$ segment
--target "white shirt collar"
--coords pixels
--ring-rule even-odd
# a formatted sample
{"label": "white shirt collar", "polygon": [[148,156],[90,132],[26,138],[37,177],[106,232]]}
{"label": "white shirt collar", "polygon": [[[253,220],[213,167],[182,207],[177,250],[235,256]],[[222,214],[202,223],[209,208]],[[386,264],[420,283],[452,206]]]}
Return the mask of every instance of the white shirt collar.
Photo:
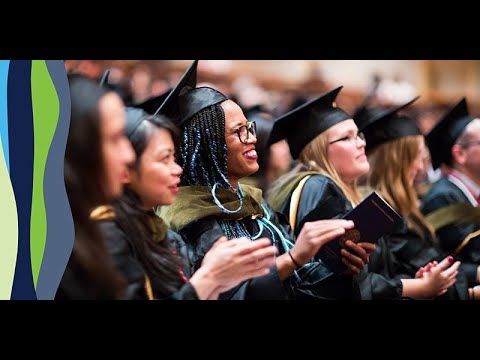
{"label": "white shirt collar", "polygon": [[453,170],[452,173],[456,176],[473,192],[476,197],[480,197],[480,186],[479,186],[466,175],[461,172],[457,170]]}
{"label": "white shirt collar", "polygon": [[448,176],[448,180],[458,187],[464,194],[472,205],[476,207],[479,206],[476,196],[471,192],[476,192],[477,196],[479,193],[479,187],[474,184],[473,183],[474,187],[470,188],[470,183],[472,182],[468,177],[457,170],[452,170]]}

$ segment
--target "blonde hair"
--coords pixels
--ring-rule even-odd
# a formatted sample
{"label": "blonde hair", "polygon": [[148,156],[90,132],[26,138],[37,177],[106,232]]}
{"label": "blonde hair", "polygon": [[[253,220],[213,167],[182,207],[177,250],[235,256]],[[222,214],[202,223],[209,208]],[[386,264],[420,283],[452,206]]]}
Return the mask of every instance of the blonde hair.
{"label": "blonde hair", "polygon": [[420,203],[416,191],[410,186],[408,176],[409,170],[415,160],[419,154],[420,143],[422,139],[422,135],[410,135],[380,145],[368,152],[368,157],[370,164],[370,171],[368,177],[369,186],[377,190],[389,203],[393,207],[407,220],[408,227],[415,230],[424,236],[426,235],[418,223],[422,224],[433,237],[434,231],[432,225],[428,222],[419,209]]}
{"label": "blonde hair", "polygon": [[338,185],[352,205],[355,206],[361,202],[362,198],[357,189],[357,182],[347,183],[342,179],[328,157],[328,149],[329,143],[327,137],[328,130],[320,134],[304,147],[299,157],[299,161],[309,170],[317,171],[321,174],[330,178]]}

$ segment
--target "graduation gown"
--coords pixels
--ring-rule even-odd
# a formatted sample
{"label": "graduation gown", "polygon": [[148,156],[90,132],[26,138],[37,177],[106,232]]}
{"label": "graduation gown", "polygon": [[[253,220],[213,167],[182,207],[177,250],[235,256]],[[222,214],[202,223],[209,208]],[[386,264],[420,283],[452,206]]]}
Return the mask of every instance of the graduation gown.
{"label": "graduation gown", "polygon": [[[352,284],[351,277],[341,275],[347,280],[342,282],[338,281],[331,271],[318,261],[312,261],[291,275],[282,283],[279,278],[276,266],[272,266],[270,274],[266,276],[249,280],[228,292],[220,295],[220,299],[289,299],[312,300],[350,299],[354,297],[359,297],[358,290]],[[198,268],[205,254],[219,237],[223,235],[223,231],[216,217],[211,216],[189,223],[178,231],[187,241],[189,245],[189,258],[194,267]],[[264,199],[261,205],[267,210],[265,214],[271,223],[275,225],[285,238],[294,241],[295,238],[285,217],[272,209]],[[260,230],[258,222],[248,217],[241,220],[250,234],[257,234]],[[276,241],[279,256],[285,252],[283,246]],[[265,228],[260,236],[272,239],[271,235]]]}
{"label": "graduation gown", "polygon": [[[460,188],[445,177],[435,183],[427,195],[422,200],[421,211],[425,216],[439,209],[452,204],[461,203],[469,203],[468,198]],[[480,225],[468,223],[456,224],[447,225],[437,230],[436,233],[440,246],[446,253],[453,254],[455,250],[469,234],[480,229]],[[469,284],[474,285],[476,281],[477,268],[480,264],[480,236],[477,236],[468,243],[455,258],[462,261],[462,266],[467,276]]]}
{"label": "graduation gown", "polygon": [[[118,225],[114,220],[103,220],[99,222],[102,233],[105,239],[108,251],[112,256],[116,265],[128,281],[127,294],[127,299],[147,300],[147,296],[145,290],[145,269],[139,259],[139,257],[132,241]],[[186,283],[168,298],[174,300],[197,300],[198,297],[194,288],[190,283]],[[166,238],[162,241],[168,241],[183,253],[182,245],[183,241],[179,235],[169,230],[166,234]],[[184,267],[187,278],[190,274],[189,269]]]}
{"label": "graduation gown", "polygon": [[[345,196],[342,190],[337,186],[333,180],[320,174],[312,175],[305,183],[300,198],[297,213],[295,228],[295,234],[298,234],[305,223],[307,222],[325,219],[339,218],[352,209],[351,203]],[[373,299],[377,300],[390,299],[399,299],[402,293],[403,287],[400,280],[386,277],[388,273],[388,268],[392,266],[391,261],[391,254],[383,247],[377,245],[377,249],[370,257],[370,262],[373,266],[365,267],[357,277],[353,277],[353,281],[357,284],[361,295],[361,299]],[[280,211],[288,218],[290,215],[290,203],[293,190],[280,207]]]}
{"label": "graduation gown", "polygon": [[93,285],[92,280],[87,277],[83,271],[69,261],[65,270],[55,296],[55,300],[63,301],[68,300],[115,300],[117,299],[113,294],[109,293],[98,287]]}
{"label": "graduation gown", "polygon": [[[437,243],[431,236],[427,230],[420,224],[425,235],[423,236],[413,229],[408,228],[405,222],[402,227],[397,229],[394,233],[384,236],[384,243],[392,254],[392,262],[391,275],[395,278],[402,279],[415,278],[415,274],[419,268],[432,261],[441,261],[448,255],[441,250]],[[450,288],[448,292],[440,297],[440,299],[468,300],[468,283],[466,275],[462,265],[457,276],[457,281],[454,286]]]}

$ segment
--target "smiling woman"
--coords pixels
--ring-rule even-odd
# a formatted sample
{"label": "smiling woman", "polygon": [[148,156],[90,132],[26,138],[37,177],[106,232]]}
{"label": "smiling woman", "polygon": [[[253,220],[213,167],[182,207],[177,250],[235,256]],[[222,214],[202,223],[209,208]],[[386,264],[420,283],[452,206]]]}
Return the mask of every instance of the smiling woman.
{"label": "smiling woman", "polygon": [[[298,235],[311,221],[341,217],[362,200],[356,190],[356,180],[369,171],[369,164],[365,155],[365,142],[350,114],[337,106],[335,100],[342,86],[325,93],[281,116],[275,122],[268,143],[273,144],[286,138],[290,147],[292,157],[299,160],[298,166],[275,182],[269,192],[269,200],[277,211],[281,212],[290,219],[290,225]],[[333,299],[368,299],[371,295],[362,290],[357,277],[352,276],[355,272],[350,270],[331,278],[332,294]],[[356,243],[352,241],[344,241],[346,248],[341,251],[343,256],[353,255],[368,260],[368,254],[373,251],[375,245],[364,243]],[[398,296],[396,288],[399,284],[381,280],[376,283],[393,297]],[[359,277],[366,277],[363,273]],[[344,263],[348,260],[343,258]]]}
{"label": "smiling woman", "polygon": [[238,182],[240,179],[251,175],[258,171],[259,167],[257,161],[257,153],[255,150],[255,145],[257,141],[254,122],[248,123],[240,107],[231,100],[228,100],[220,104],[225,114],[225,128],[228,129],[235,129],[235,132],[226,130],[225,139],[227,147],[227,168],[231,170],[227,173],[227,179],[234,188],[238,188]]}
{"label": "smiling woman", "polygon": [[[333,126],[325,132],[328,139],[339,139],[337,140],[329,141],[328,153],[328,157],[331,163],[338,174],[338,179],[346,183],[345,189],[348,193],[349,187],[353,187],[357,179],[367,173],[369,169],[369,164],[366,157],[364,149],[366,144],[363,134],[359,132],[357,127],[352,119],[348,119]],[[356,201],[356,198],[352,197],[352,200]]]}
{"label": "smiling woman", "polygon": [[121,198],[114,203],[113,209],[105,209],[101,216],[97,216],[109,249],[117,266],[128,281],[128,298],[139,299],[216,299],[220,293],[246,279],[267,274],[273,261],[274,248],[265,240],[252,244],[245,239],[237,239],[228,244],[222,239],[216,242],[198,271],[194,272],[183,262],[182,255],[186,254],[183,240],[179,235],[169,230],[163,220],[155,214],[154,207],[173,204],[178,190],[179,180],[182,170],[175,161],[175,141],[177,137],[177,129],[168,119],[160,115],[150,116],[141,109],[128,108],[126,132],[136,154],[136,160],[124,175],[125,189]]}
{"label": "smiling woman", "polygon": [[[158,111],[163,114],[169,116],[182,128],[179,161],[183,169],[182,180],[177,202],[170,207],[162,207],[160,214],[173,228],[186,238],[192,267],[198,268],[204,259],[206,252],[213,244],[212,239],[225,234],[229,240],[242,236],[256,243],[260,237],[267,237],[279,250],[269,275],[242,283],[221,295],[222,299],[332,298],[330,275],[320,262],[309,262],[324,244],[352,227],[352,223],[344,220],[329,220],[310,223],[296,239],[284,223],[263,199],[261,190],[241,183],[241,179],[258,172],[257,153],[254,147],[257,141],[254,123],[248,123],[240,107],[217,90],[209,87],[196,87],[196,62],[195,60]],[[352,257],[350,264],[352,271],[359,271],[367,262],[366,258]],[[313,275],[307,279],[304,274]]]}

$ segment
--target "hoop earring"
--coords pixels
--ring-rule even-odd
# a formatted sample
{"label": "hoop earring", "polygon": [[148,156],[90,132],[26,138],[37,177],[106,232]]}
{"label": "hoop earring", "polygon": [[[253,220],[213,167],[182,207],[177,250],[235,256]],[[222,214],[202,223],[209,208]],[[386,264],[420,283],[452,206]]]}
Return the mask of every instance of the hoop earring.
{"label": "hoop earring", "polygon": [[229,214],[233,214],[238,213],[241,209],[243,205],[243,200],[240,194],[236,191],[235,192],[239,198],[240,204],[239,208],[233,211],[225,208],[218,199],[215,194],[216,187],[220,183],[216,182],[211,191],[215,203],[222,211],[223,212]]}

